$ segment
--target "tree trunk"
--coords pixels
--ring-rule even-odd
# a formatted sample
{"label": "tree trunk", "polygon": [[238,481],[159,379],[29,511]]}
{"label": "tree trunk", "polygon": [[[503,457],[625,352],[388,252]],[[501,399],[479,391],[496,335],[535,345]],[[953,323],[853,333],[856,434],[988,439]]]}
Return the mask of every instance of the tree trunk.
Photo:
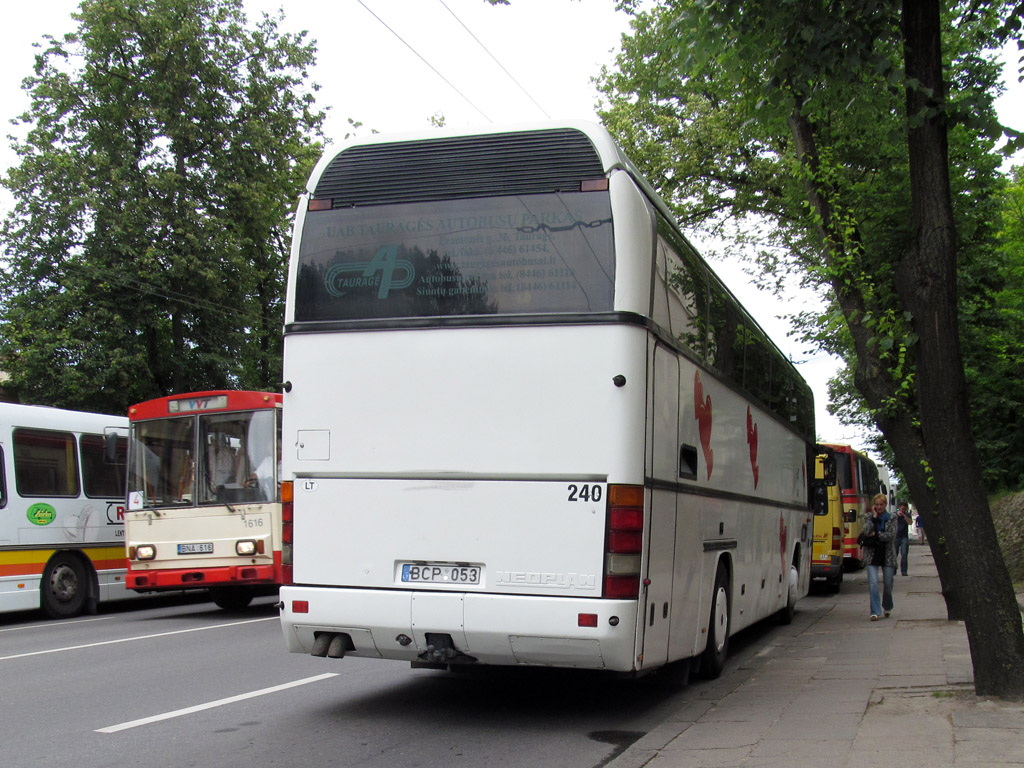
{"label": "tree trunk", "polygon": [[921,88],[907,88],[908,140],[915,239],[897,270],[897,289],[906,308],[912,313],[915,332],[919,338],[917,382],[921,430],[936,489],[937,513],[943,523],[953,580],[961,595],[977,694],[1024,699],[1024,636],[1020,612],[995,532],[968,418],[967,393],[959,342],[956,287],[956,245],[949,180],[938,0],[903,0],[904,56],[908,80],[921,82]]}
{"label": "tree trunk", "polygon": [[[923,439],[909,408],[893,416],[887,404],[900,389],[879,357],[879,345],[871,343],[873,333],[860,322],[867,310],[863,295],[844,269],[837,267],[831,272],[838,277],[831,283],[836,300],[842,311],[854,343],[855,359],[853,365],[855,386],[876,418],[877,425],[893,450],[916,505],[924,520],[928,543],[933,555],[949,620],[960,620],[964,617],[961,596],[953,587],[942,520],[935,516],[935,497],[929,483]],[[789,122],[797,155],[801,163],[809,172],[807,186],[808,202],[816,213],[827,256],[832,264],[840,264],[850,256],[845,251],[848,245],[843,238],[852,236],[832,231],[832,223],[836,218],[829,202],[834,196],[819,188],[818,160],[814,128],[798,107],[790,115]]]}

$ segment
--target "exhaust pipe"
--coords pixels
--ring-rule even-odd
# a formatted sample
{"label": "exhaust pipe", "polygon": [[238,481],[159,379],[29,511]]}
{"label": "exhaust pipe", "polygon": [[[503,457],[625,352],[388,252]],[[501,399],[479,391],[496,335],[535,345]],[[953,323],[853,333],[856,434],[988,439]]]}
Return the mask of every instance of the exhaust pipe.
{"label": "exhaust pipe", "polygon": [[332,658],[343,658],[348,651],[355,651],[355,646],[349,634],[343,633],[317,632],[314,636],[314,643],[311,652],[312,656]]}

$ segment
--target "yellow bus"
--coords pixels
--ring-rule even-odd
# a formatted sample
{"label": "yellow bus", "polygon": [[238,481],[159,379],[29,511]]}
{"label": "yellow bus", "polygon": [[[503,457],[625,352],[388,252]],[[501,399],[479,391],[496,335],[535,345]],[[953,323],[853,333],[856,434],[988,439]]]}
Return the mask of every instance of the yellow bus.
{"label": "yellow bus", "polygon": [[844,561],[848,569],[858,569],[864,566],[864,551],[857,541],[865,519],[870,512],[872,498],[878,493],[879,477],[877,466],[867,455],[847,445],[826,445],[834,450],[843,511],[844,547]]}
{"label": "yellow bus", "polygon": [[818,455],[815,462],[815,479],[812,491],[814,518],[811,570],[812,578],[823,578],[834,591],[839,591],[843,581],[844,567],[844,530],[842,500],[837,475],[835,451],[825,448],[825,452]]}

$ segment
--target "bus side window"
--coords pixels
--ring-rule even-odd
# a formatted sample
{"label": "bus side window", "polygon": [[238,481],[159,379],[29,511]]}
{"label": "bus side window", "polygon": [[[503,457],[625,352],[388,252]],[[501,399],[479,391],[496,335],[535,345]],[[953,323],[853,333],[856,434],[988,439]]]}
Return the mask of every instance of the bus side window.
{"label": "bus side window", "polygon": [[15,476],[18,491],[21,496],[75,497],[79,495],[78,464],[75,440],[72,434],[41,430],[15,429],[13,437]]}
{"label": "bus side window", "polygon": [[8,499],[7,494],[6,471],[6,465],[4,451],[2,446],[0,446],[0,508],[6,507]]}
{"label": "bus side window", "polygon": [[663,248],[665,253],[668,285],[668,300],[671,331],[674,337],[703,360],[706,354],[707,309],[706,305],[707,287],[707,273],[699,259],[683,242],[677,242],[671,229],[666,226],[664,235],[659,231],[659,248]]}
{"label": "bus side window", "polygon": [[124,495],[127,448],[127,438],[120,436],[113,436],[113,452],[115,459],[113,463],[107,460],[108,439],[98,435],[82,435],[80,443],[84,491],[86,496],[92,498],[118,498]]}

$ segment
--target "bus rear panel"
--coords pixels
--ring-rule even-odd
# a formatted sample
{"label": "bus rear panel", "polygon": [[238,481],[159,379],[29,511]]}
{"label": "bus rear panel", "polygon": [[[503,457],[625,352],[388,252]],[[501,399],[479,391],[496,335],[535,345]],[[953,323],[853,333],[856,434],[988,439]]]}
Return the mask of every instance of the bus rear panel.
{"label": "bus rear panel", "polygon": [[[727,635],[772,613],[786,614],[809,584],[812,528],[807,496],[812,419],[809,390],[668,221],[666,210],[601,128],[573,125],[359,140],[326,157],[315,170],[297,216],[286,311],[283,475],[286,479],[282,626],[289,651],[338,658],[348,655],[401,660],[428,667],[474,664],[563,666],[637,673],[703,654],[724,656]],[[715,331],[717,312],[732,319]]]}

